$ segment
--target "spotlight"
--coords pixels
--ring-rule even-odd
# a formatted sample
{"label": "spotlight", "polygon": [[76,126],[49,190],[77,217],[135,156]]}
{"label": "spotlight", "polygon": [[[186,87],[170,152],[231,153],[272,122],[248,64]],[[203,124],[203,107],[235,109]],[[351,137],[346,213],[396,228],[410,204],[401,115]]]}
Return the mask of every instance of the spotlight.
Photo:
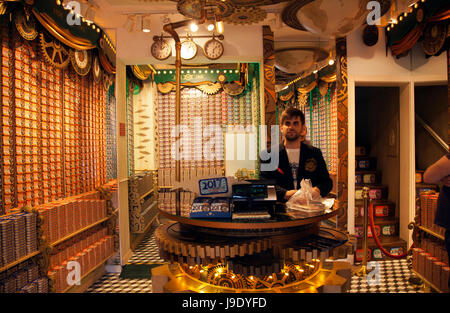
{"label": "spotlight", "polygon": [[193,33],[194,32],[198,31],[198,27],[197,24],[193,23],[190,24],[190,29]]}
{"label": "spotlight", "polygon": [[335,63],[334,59],[330,59],[329,61],[329,65],[333,65]]}
{"label": "spotlight", "polygon": [[315,74],[319,73],[318,72],[318,70],[316,69],[312,72]]}
{"label": "spotlight", "polygon": [[128,16],[126,23],[125,21],[124,27],[127,31],[128,32],[132,32],[134,27],[135,22],[134,20],[134,16]]}
{"label": "spotlight", "polygon": [[142,31],[147,33],[151,31],[150,24],[150,19],[148,16],[144,18],[142,24]]}
{"label": "spotlight", "polygon": [[207,28],[208,31],[213,31],[215,27],[214,24],[213,25],[212,23],[208,25]]}
{"label": "spotlight", "polygon": [[224,26],[223,24],[222,17],[220,15],[216,15],[216,28],[219,34],[222,34],[224,30]]}

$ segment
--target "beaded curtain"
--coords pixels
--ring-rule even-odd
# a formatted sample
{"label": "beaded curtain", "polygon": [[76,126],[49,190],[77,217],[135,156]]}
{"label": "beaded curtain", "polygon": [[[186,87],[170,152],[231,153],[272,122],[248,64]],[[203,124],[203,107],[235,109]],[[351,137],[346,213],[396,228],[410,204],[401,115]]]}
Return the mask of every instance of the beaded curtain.
{"label": "beaded curtain", "polygon": [[2,84],[0,137],[2,141],[0,153],[1,158],[0,167],[0,214],[8,213],[13,207],[34,206],[93,190],[107,182],[106,137],[106,100],[111,101],[110,108],[114,105],[113,95],[106,93],[102,83],[95,83],[91,74],[81,77],[70,66],[62,70],[53,66],[45,60],[40,50],[38,38],[33,41],[26,41],[19,35],[12,24],[1,23],[1,46]]}

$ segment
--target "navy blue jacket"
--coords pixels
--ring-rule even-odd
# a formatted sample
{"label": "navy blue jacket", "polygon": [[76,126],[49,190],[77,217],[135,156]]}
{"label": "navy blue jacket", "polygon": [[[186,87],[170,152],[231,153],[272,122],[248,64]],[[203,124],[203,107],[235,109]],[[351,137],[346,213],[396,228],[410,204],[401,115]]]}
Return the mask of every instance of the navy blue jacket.
{"label": "navy blue jacket", "polygon": [[[299,166],[297,176],[297,186],[294,186],[293,176],[288,157],[284,144],[280,144],[279,149],[279,164],[277,169],[273,171],[261,171],[261,177],[264,179],[275,181],[277,196],[277,200],[281,202],[287,202],[284,198],[286,191],[289,190],[300,189],[300,182],[304,179],[310,179],[313,187],[319,187],[321,196],[324,197],[331,191],[333,184],[328,171],[320,149],[314,147],[303,142],[301,144]],[[265,161],[261,160],[261,163],[269,163],[270,160]]]}

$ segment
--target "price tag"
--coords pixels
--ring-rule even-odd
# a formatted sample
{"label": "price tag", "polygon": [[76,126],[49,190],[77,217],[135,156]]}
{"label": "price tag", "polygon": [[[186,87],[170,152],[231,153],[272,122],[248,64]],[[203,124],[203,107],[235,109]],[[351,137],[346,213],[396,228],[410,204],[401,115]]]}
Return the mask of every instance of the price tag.
{"label": "price tag", "polygon": [[215,178],[199,180],[199,186],[200,194],[203,195],[219,194],[228,192],[228,185],[226,177],[221,177],[219,178]]}

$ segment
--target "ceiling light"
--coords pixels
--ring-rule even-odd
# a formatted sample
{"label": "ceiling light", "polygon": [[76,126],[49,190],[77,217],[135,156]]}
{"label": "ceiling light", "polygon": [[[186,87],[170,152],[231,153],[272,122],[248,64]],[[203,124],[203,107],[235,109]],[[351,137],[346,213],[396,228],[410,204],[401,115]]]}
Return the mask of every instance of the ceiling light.
{"label": "ceiling light", "polygon": [[128,32],[132,32],[133,30],[135,21],[134,20],[134,16],[128,16],[128,17],[124,25],[124,27],[127,31]]}
{"label": "ceiling light", "polygon": [[215,27],[213,23],[212,23],[208,25],[207,28],[208,31],[213,31]]}
{"label": "ceiling light", "polygon": [[150,18],[151,17],[147,16],[145,17],[144,18],[142,24],[142,31],[147,33],[151,31],[150,22]]}
{"label": "ceiling light", "polygon": [[222,19],[220,15],[217,15],[215,16],[216,20],[216,28],[219,34],[222,34],[224,30],[224,27]]}
{"label": "ceiling light", "polygon": [[193,23],[190,24],[190,29],[193,33],[194,32],[198,31],[198,27],[197,24]]}

